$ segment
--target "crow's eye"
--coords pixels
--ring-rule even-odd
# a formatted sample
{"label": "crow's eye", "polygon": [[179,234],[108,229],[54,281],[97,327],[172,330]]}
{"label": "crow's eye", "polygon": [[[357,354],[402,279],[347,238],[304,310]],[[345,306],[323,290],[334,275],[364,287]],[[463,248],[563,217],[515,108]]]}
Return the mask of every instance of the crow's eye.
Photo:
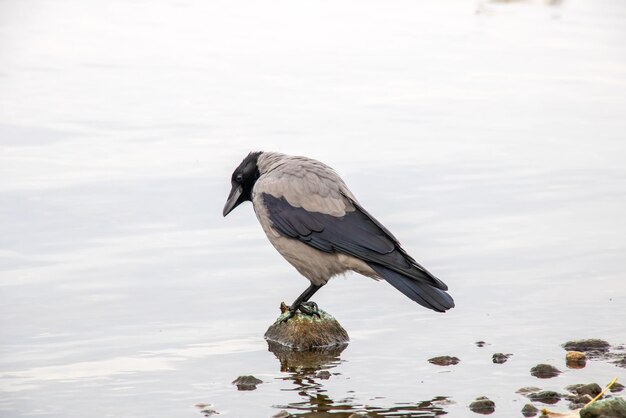
{"label": "crow's eye", "polygon": [[238,174],[236,177],[236,182],[241,183],[243,179],[243,178],[242,174]]}

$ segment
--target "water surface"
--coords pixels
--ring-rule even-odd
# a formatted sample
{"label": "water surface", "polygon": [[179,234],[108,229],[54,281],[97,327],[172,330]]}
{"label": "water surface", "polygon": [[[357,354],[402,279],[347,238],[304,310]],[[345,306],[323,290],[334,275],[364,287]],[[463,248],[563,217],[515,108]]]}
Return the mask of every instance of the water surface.
{"label": "water surface", "polygon": [[[0,414],[4,417],[201,417],[201,409],[215,409],[224,417],[269,417],[284,409],[295,415],[345,417],[362,410],[373,416],[470,416],[469,402],[483,394],[496,402],[495,416],[517,416],[526,400],[514,391],[526,385],[561,391],[568,383],[607,382],[625,371],[600,360],[579,371],[565,368],[561,344],[570,339],[601,337],[616,345],[625,343],[626,286],[623,275],[626,228],[626,144],[626,6],[616,1],[508,2],[394,2],[110,1],[105,3],[70,1],[0,2]],[[335,315],[352,337],[344,352],[289,363],[270,352],[261,335],[277,315],[280,301],[291,302],[308,284],[269,246],[248,204],[221,218],[231,172],[248,151],[260,149],[313,156],[337,168],[364,206],[395,233],[409,253],[447,283],[458,307],[443,315],[420,308],[390,286],[355,275],[335,279],[314,297],[321,307]],[[552,363],[565,372],[555,379],[539,380],[528,373],[536,363]],[[253,392],[239,392],[230,382],[247,373],[265,381]],[[457,366],[437,367],[426,361],[441,354],[460,357]],[[515,354],[505,365],[490,362],[495,351]],[[322,369],[332,373],[327,381],[315,376]],[[568,409],[564,401],[550,408]]]}

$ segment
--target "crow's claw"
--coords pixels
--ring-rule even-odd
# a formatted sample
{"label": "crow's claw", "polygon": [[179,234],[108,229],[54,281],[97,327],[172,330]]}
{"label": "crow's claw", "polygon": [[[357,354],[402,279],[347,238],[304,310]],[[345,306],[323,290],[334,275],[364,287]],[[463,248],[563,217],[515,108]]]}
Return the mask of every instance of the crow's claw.
{"label": "crow's claw", "polygon": [[297,311],[303,312],[302,314],[310,316],[316,316],[319,318],[321,318],[317,304],[314,302],[311,301],[307,302],[303,302],[298,306],[294,308],[290,306],[288,310],[289,314],[280,322],[284,323],[295,316]]}
{"label": "crow's claw", "polygon": [[310,301],[308,302],[303,302],[298,308],[303,314],[311,316],[316,316],[321,319],[321,317],[319,313],[318,305],[314,302]]}

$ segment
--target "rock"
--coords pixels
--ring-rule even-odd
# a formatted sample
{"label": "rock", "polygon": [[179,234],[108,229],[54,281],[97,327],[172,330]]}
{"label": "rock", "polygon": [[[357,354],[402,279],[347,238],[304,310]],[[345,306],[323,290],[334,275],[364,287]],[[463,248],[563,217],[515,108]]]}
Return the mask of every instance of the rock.
{"label": "rock", "polygon": [[331,376],[331,374],[330,372],[326,370],[321,370],[323,371],[319,371],[315,376],[320,379],[324,380],[328,380]]}
{"label": "rock", "polygon": [[274,418],[285,418],[292,417],[292,416],[289,412],[285,410],[281,410],[276,414],[271,417]]}
{"label": "rock", "polygon": [[589,395],[593,398],[602,392],[602,388],[596,383],[591,383],[589,384],[585,384],[571,385],[566,387],[566,389],[578,395]]}
{"label": "rock", "polygon": [[238,390],[243,391],[255,390],[257,387],[257,385],[263,383],[260,379],[250,375],[240,376],[231,383],[237,386]]}
{"label": "rock", "polygon": [[540,410],[533,405],[531,404],[525,404],[521,411],[524,416],[528,418],[528,417],[532,417],[538,414]]}
{"label": "rock", "polygon": [[626,417],[626,402],[624,399],[617,397],[596,401],[580,410],[580,418],[622,418]]}
{"label": "rock", "polygon": [[512,356],[514,354],[508,354],[498,353],[494,353],[492,357],[492,362],[496,364],[501,364],[505,363],[508,359],[508,358]]}
{"label": "rock", "polygon": [[566,363],[567,367],[574,369],[579,369],[585,367],[586,363],[586,356],[583,352],[577,351],[568,351],[566,354]]}
{"label": "rock", "polygon": [[573,400],[570,405],[570,409],[579,409],[583,407],[592,401],[594,401],[592,397],[588,395],[582,395]]}
{"label": "rock", "polygon": [[487,344],[486,343],[485,341],[479,341],[475,342],[476,346],[479,347],[483,347]]}
{"label": "rock", "polygon": [[577,340],[571,341],[566,342],[563,346],[567,351],[576,351],[583,352],[588,354],[597,355],[603,354],[608,352],[610,348],[610,344],[604,340],[596,339],[585,339],[581,340]]}
{"label": "rock", "polygon": [[469,405],[470,410],[476,413],[487,415],[493,413],[495,410],[495,403],[486,397],[482,396],[479,397]]}
{"label": "rock", "polygon": [[354,413],[348,416],[350,417],[347,418],[370,418],[370,416],[366,414],[360,413]]}
{"label": "rock", "polygon": [[576,395],[576,396],[570,398],[571,401],[568,407],[573,410],[582,408],[594,399],[591,396],[587,395],[579,395],[581,396]]}
{"label": "rock", "polygon": [[530,371],[531,375],[538,378],[543,378],[541,379],[556,377],[562,372],[550,364],[539,364],[533,367]]}
{"label": "rock", "polygon": [[624,388],[625,386],[621,384],[616,382],[617,383],[614,383],[610,389],[610,392],[614,393],[621,392]]}
{"label": "rock", "polygon": [[576,394],[579,388],[583,386],[585,384],[573,384],[565,387],[566,390],[572,393]]}
{"label": "rock", "polygon": [[288,317],[289,313],[285,308],[284,302],[281,306],[281,314],[274,323],[268,329],[265,334],[265,339],[272,342],[285,346],[292,350],[304,351],[337,346],[345,346],[349,341],[349,336],[345,330],[333,316],[322,310],[318,310],[320,317],[305,315],[298,312],[292,318],[285,322],[282,321]]}
{"label": "rock", "polygon": [[440,357],[435,357],[428,360],[431,363],[436,365],[443,366],[455,365],[459,363],[460,359],[456,357],[446,356],[438,356]]}
{"label": "rock", "polygon": [[554,391],[545,390],[540,392],[532,393],[528,394],[528,398],[533,401],[541,402],[547,404],[555,404],[561,400],[561,395]]}

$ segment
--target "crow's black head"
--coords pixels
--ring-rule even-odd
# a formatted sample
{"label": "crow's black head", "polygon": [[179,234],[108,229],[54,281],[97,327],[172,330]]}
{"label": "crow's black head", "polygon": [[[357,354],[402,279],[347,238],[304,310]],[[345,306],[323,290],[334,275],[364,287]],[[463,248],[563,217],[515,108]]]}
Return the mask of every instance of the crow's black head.
{"label": "crow's black head", "polygon": [[223,211],[223,216],[225,216],[244,201],[251,201],[252,197],[252,189],[256,181],[261,176],[257,164],[258,158],[261,152],[251,152],[234,171],[231,178],[231,182],[232,188],[224,208]]}

